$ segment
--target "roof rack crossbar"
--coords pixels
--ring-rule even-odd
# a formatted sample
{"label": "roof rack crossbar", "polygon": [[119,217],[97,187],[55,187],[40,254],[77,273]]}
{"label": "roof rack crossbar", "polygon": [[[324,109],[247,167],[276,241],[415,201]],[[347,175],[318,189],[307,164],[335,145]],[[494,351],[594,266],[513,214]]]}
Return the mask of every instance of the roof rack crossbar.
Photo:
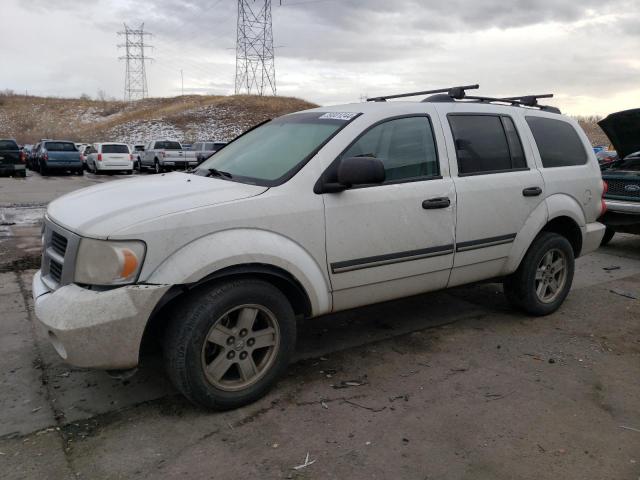
{"label": "roof rack crossbar", "polygon": [[537,106],[537,100],[541,98],[553,98],[553,94],[541,94],[539,95],[527,95],[512,97],[505,97],[505,100],[518,100],[522,105],[531,106]]}
{"label": "roof rack crossbar", "polygon": [[388,99],[409,97],[441,93],[446,93],[453,98],[458,99],[465,98],[465,90],[475,89],[479,89],[479,84],[471,85],[450,87],[432,90],[398,94],[367,98],[367,101],[382,102],[386,101]]}

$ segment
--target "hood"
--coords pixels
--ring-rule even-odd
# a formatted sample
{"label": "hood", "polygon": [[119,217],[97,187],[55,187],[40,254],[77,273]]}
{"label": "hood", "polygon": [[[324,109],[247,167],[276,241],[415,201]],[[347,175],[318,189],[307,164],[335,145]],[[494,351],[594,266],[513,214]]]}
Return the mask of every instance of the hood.
{"label": "hood", "polygon": [[598,123],[611,142],[611,143],[621,159],[634,152],[640,151],[640,108],[637,109],[627,110],[610,114]]}
{"label": "hood", "polygon": [[176,172],[169,174],[149,176],[110,182],[72,192],[57,199],[49,204],[47,214],[52,221],[82,236],[105,238],[124,228],[144,221],[179,212],[233,201],[258,195],[266,191],[268,187],[250,185],[229,181]]}

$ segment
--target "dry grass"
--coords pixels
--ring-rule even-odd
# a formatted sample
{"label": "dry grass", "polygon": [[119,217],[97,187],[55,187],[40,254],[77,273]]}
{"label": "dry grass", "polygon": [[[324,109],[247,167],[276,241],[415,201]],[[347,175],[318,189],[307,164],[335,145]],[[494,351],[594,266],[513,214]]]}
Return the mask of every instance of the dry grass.
{"label": "dry grass", "polygon": [[65,98],[37,97],[11,94],[0,94],[0,137],[13,137],[20,143],[33,143],[42,138],[61,138],[77,141],[91,142],[101,140],[115,127],[131,122],[163,121],[182,129],[188,125],[201,120],[193,110],[209,106],[222,107],[221,112],[231,111],[235,115],[221,115],[228,118],[215,119],[221,122],[234,122],[237,117],[245,128],[265,119],[317,106],[299,99],[287,97],[265,97],[241,95],[237,96],[187,96],[168,98],[152,98],[132,103],[118,101]]}

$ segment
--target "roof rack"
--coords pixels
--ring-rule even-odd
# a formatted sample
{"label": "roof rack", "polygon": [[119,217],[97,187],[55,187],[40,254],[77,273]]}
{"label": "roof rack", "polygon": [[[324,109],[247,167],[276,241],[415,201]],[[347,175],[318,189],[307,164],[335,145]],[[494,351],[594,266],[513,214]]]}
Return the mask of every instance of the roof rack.
{"label": "roof rack", "polygon": [[384,102],[388,99],[400,98],[433,94],[446,93],[453,99],[461,99],[466,97],[465,90],[475,89],[479,89],[479,84],[475,84],[476,85],[458,86],[450,87],[432,90],[398,94],[367,98],[367,101]]}
{"label": "roof rack", "polygon": [[560,114],[562,112],[556,107],[538,104],[537,99],[540,98],[552,98],[554,94],[543,94],[541,95],[529,95],[517,97],[509,97],[497,98],[481,96],[467,96],[465,100],[490,103],[506,103],[512,106],[536,108],[543,111]]}

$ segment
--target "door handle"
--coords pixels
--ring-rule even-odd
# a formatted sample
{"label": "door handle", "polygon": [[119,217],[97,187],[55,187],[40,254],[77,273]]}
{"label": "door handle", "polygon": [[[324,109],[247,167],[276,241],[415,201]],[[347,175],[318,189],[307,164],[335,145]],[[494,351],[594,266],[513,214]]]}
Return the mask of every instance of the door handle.
{"label": "door handle", "polygon": [[451,203],[449,197],[438,197],[434,198],[428,199],[422,202],[422,209],[436,209],[445,208],[449,207]]}
{"label": "door handle", "polygon": [[531,187],[525,188],[522,192],[523,196],[528,197],[537,196],[541,194],[542,193],[542,189],[541,188],[536,186],[537,187]]}

